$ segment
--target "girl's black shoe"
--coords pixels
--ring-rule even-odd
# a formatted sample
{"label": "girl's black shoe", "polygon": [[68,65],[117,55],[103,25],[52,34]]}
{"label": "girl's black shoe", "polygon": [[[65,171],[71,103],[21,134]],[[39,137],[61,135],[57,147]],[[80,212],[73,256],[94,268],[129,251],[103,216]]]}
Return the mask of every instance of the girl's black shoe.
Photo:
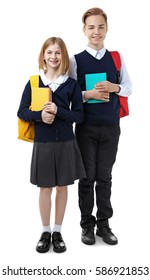
{"label": "girl's black shoe", "polygon": [[52,236],[52,240],[53,248],[54,252],[58,253],[62,253],[62,252],[66,251],[66,246],[64,241],[63,240],[62,236],[60,232],[53,232]]}
{"label": "girl's black shoe", "polygon": [[49,232],[43,232],[38,242],[36,247],[36,251],[40,253],[45,253],[49,251],[51,242],[51,233]]}

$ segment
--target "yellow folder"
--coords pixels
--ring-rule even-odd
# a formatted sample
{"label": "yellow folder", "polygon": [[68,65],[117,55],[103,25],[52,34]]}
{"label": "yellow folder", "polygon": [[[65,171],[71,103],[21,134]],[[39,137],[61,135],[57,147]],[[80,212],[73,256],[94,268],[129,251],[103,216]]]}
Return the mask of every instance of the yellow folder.
{"label": "yellow folder", "polygon": [[50,88],[44,88],[34,87],[32,88],[32,92],[31,109],[33,111],[39,111],[43,109],[45,103],[50,101],[52,100],[51,97],[51,92]]}

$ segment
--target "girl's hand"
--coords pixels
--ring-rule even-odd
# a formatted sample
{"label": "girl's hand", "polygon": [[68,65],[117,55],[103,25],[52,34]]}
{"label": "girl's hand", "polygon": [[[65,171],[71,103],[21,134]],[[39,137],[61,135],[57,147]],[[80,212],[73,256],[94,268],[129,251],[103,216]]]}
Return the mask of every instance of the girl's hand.
{"label": "girl's hand", "polygon": [[42,112],[42,121],[47,124],[52,124],[55,118],[55,115],[50,113],[46,111],[45,112],[45,108]]}
{"label": "girl's hand", "polygon": [[56,115],[57,111],[57,107],[55,103],[51,102],[47,102],[46,104],[45,102],[44,109],[43,107],[44,111],[45,111],[50,113]]}

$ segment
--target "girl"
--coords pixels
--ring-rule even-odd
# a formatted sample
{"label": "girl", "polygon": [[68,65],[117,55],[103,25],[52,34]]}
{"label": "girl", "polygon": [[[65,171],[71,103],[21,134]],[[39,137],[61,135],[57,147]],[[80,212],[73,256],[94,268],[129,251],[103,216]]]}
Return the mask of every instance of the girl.
{"label": "girl", "polygon": [[[52,102],[47,102],[44,106],[43,110],[39,111],[32,111],[29,109],[31,102],[31,89],[30,82],[27,83],[24,89],[18,113],[18,117],[23,120],[29,122],[34,121],[35,125],[35,134],[31,166],[31,175],[30,180],[32,184],[36,185],[40,188],[39,201],[39,208],[43,227],[43,231],[36,247],[37,252],[44,253],[50,249],[51,239],[52,237],[53,250],[58,253],[66,251],[66,246],[61,234],[61,228],[65,212],[67,200],[67,185],[73,184],[75,180],[85,177],[85,173],[79,149],[73,131],[73,123],[79,123],[83,121],[83,115],[82,94],[78,82],[68,76],[67,72],[69,68],[69,58],[66,46],[64,42],[61,38],[51,37],[44,42],[39,55],[39,67],[40,71],[39,82],[39,87],[50,87],[52,94]],[[50,221],[51,207],[51,195],[54,187],[56,187],[55,212],[55,224],[53,230],[51,231]]]}

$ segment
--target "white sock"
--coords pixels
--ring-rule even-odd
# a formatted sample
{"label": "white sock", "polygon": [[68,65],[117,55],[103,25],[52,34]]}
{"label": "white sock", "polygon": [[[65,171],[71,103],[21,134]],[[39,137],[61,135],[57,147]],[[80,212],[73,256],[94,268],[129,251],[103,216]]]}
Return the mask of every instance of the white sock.
{"label": "white sock", "polygon": [[43,232],[50,232],[51,234],[51,229],[50,225],[46,225],[48,226],[43,226]]}
{"label": "white sock", "polygon": [[61,232],[61,227],[62,225],[55,224],[53,230],[53,232]]}

